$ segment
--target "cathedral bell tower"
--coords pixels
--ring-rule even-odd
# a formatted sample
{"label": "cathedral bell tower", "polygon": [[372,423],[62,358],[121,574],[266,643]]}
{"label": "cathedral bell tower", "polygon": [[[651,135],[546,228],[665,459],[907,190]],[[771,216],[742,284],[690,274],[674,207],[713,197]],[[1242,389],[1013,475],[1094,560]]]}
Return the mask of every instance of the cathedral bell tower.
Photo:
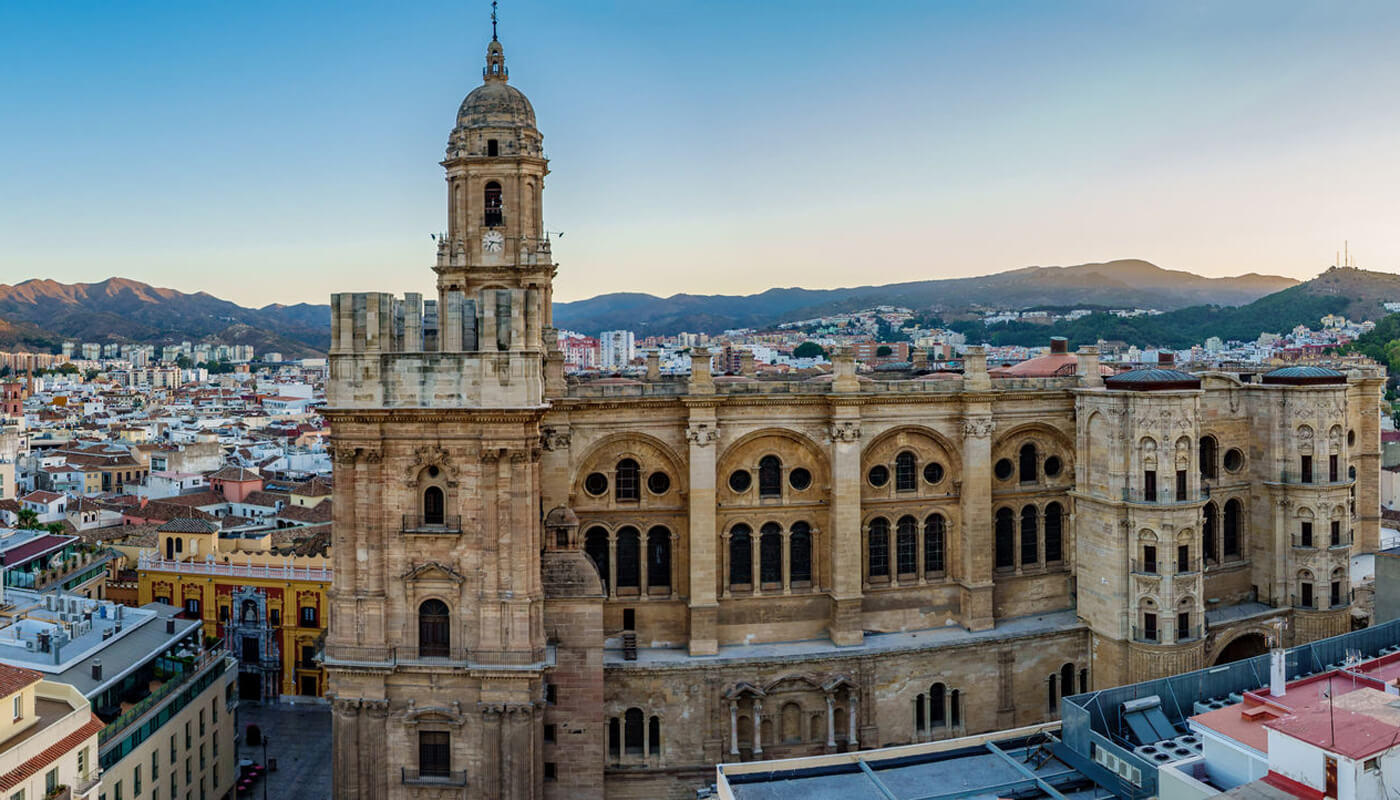
{"label": "cathedral bell tower", "polygon": [[550,288],[555,269],[541,221],[541,191],[548,168],[530,101],[508,82],[503,48],[494,36],[487,49],[483,83],[461,103],[447,147],[448,226],[436,253],[437,299],[374,293],[333,295],[327,409],[334,458],[333,585],[324,660],[333,703],[334,797],[367,800],[431,797],[534,799],[545,797],[542,751],[547,692],[558,650],[546,641],[540,466],[545,364],[553,357]]}

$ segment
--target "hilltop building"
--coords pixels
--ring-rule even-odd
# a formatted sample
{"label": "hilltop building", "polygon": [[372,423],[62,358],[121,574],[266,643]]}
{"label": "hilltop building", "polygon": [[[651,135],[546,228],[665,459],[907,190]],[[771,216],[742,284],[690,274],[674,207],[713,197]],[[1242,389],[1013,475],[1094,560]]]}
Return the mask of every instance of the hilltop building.
{"label": "hilltop building", "polygon": [[1057,354],[1050,375],[990,376],[982,348],[966,347],[962,372],[919,375],[893,370],[858,378],[851,352],[834,353],[832,373],[801,381],[712,374],[709,350],[694,348],[689,376],[567,380],[551,316],[553,253],[541,219],[546,162],[531,103],[508,82],[502,45],[492,38],[483,81],[462,103],[446,149],[448,232],[438,241],[435,300],[378,293],[334,295],[326,416],[333,432],[334,548],[325,662],[333,708],[335,796],[382,800],[445,792],[472,798],[678,797],[712,781],[716,762],[810,755],[948,738],[1041,723],[1056,716],[1059,696],[1173,674],[1264,652],[1266,635],[1283,619],[1293,643],[1346,632],[1354,625],[1348,558],[1377,549],[1381,374],[1300,367],[1254,372],[1184,372],[1169,361],[1104,377],[1096,348]]}

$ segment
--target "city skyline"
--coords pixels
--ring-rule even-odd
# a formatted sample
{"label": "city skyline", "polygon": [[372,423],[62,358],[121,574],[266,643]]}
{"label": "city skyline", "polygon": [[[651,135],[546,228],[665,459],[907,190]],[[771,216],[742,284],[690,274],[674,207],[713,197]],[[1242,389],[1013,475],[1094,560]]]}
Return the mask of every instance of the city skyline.
{"label": "city skyline", "polygon": [[[1338,7],[1321,3],[982,5],[892,3],[855,9],[839,4],[605,4],[507,2],[500,28],[513,83],[533,98],[553,163],[547,229],[566,232],[555,248],[562,302],[617,290],[747,294],[775,286],[827,287],[984,274],[1034,264],[1070,264],[1131,257],[1211,276],[1258,272],[1307,279],[1322,270],[1347,238],[1360,266],[1388,271],[1400,258],[1391,233],[1397,202],[1384,191],[1400,174],[1383,149],[1396,120],[1400,57],[1384,45],[1400,27],[1400,9],[1374,2]],[[0,181],[0,283],[39,277],[92,283],[115,274],[184,291],[204,291],[247,305],[326,301],[327,288],[421,290],[441,220],[442,184],[421,153],[440,151],[453,120],[444,112],[476,85],[489,9],[434,2],[391,11],[366,4],[171,8],[151,3],[113,8],[6,7],[0,13],[0,44],[16,63],[0,79],[19,123],[0,132],[0,144],[11,154]]]}

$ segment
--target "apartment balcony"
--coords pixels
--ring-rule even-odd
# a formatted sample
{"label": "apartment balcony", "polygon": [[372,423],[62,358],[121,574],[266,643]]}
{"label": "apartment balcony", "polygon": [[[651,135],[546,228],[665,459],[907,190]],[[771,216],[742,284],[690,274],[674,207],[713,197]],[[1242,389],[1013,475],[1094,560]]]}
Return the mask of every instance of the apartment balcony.
{"label": "apartment balcony", "polygon": [[401,534],[447,534],[456,535],[462,532],[460,515],[441,515],[429,517],[421,515],[403,515]]}

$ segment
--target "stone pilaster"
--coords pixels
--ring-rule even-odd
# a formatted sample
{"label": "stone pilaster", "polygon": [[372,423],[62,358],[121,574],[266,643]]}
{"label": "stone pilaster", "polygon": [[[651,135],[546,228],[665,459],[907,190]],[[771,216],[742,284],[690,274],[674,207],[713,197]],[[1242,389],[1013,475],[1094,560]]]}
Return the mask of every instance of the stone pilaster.
{"label": "stone pilaster", "polygon": [[991,509],[991,439],[994,426],[988,402],[978,401],[969,404],[962,428],[963,438],[963,478],[960,490],[960,514],[962,522],[961,548],[958,579],[961,589],[961,612],[963,625],[970,630],[985,630],[994,626],[992,566],[994,543]]}
{"label": "stone pilaster", "polygon": [[833,616],[829,625],[829,634],[833,642],[839,645],[856,645],[864,641],[860,610],[862,593],[861,476],[860,427],[859,406],[854,403],[840,403],[833,408],[830,433],[831,439],[832,486],[830,523],[825,538],[832,576]]}
{"label": "stone pilaster", "polygon": [[718,651],[716,586],[718,582],[716,548],[717,535],[715,510],[716,452],[719,433],[714,406],[707,404],[692,405],[686,434],[689,445],[689,551],[690,569],[689,604],[689,646],[691,655],[712,655]]}

